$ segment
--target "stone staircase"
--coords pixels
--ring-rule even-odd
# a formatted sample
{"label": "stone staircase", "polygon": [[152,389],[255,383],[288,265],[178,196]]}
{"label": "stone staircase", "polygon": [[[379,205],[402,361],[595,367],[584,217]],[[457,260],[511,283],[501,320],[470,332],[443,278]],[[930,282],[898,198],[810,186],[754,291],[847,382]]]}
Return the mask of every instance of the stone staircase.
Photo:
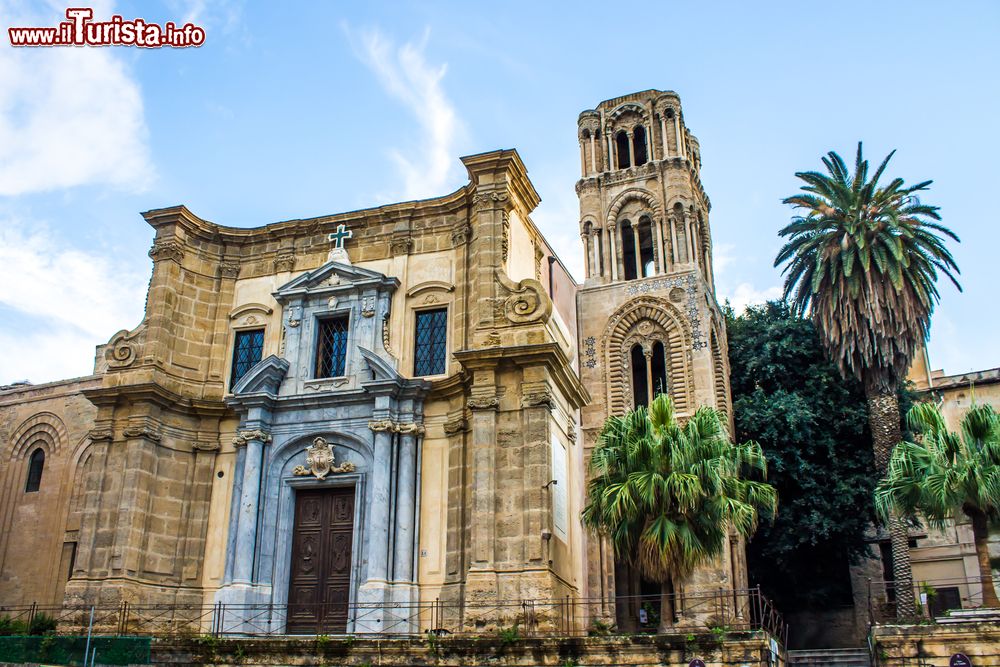
{"label": "stone staircase", "polygon": [[787,652],[787,660],[790,667],[870,667],[868,648],[831,648],[824,649],[791,650]]}
{"label": "stone staircase", "polygon": [[940,616],[935,618],[935,622],[939,624],[952,624],[982,622],[1000,622],[1000,609],[990,608],[982,609],[956,609],[949,612],[947,616]]}

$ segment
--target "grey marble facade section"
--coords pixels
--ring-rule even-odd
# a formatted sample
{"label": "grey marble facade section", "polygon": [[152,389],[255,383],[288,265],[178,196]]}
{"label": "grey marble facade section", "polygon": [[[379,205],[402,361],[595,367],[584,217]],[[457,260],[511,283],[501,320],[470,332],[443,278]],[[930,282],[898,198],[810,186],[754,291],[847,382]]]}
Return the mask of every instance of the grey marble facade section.
{"label": "grey marble facade section", "polygon": [[[414,567],[417,529],[416,502],[419,493],[417,468],[424,399],[430,384],[424,380],[403,378],[397,371],[398,361],[381,347],[381,327],[398,280],[370,271],[332,262],[289,283],[274,294],[283,307],[284,355],[261,360],[236,386],[227,403],[241,416],[241,432],[262,431],[268,438],[246,438],[237,456],[224,583],[216,599],[227,604],[274,605],[272,627],[280,632],[288,599],[296,490],[348,486],[355,488],[355,509],[350,602],[380,609],[378,613],[350,613],[349,632],[409,632],[411,620],[396,617],[381,605],[417,601]],[[316,331],[319,319],[344,313],[350,318],[345,376],[337,378],[314,378]],[[292,473],[296,466],[306,466],[306,450],[317,436],[331,444],[337,465],[349,462],[355,466],[352,472],[330,474],[325,480]]]}

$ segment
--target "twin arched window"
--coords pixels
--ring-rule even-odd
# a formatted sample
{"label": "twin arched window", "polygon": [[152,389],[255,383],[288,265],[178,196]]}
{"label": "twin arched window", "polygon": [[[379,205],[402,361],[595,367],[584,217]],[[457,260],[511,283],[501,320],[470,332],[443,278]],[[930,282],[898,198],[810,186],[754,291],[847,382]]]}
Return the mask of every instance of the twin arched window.
{"label": "twin arched window", "polygon": [[639,277],[648,277],[654,275],[655,271],[653,234],[651,220],[643,215],[635,228],[629,220],[623,221],[620,226],[621,230],[621,241],[624,276],[626,280],[633,280]]}
{"label": "twin arched window", "polygon": [[638,343],[634,344],[630,351],[630,362],[632,373],[632,383],[634,407],[647,406],[653,397],[668,392],[666,355],[664,344],[660,341],[655,341],[649,349]]}
{"label": "twin arched window", "polygon": [[647,151],[647,133],[644,125],[637,125],[632,132],[631,143],[629,135],[625,130],[618,131],[615,135],[615,145],[617,157],[617,168],[622,169],[632,166],[640,166],[648,162],[649,158]]}
{"label": "twin arched window", "polygon": [[45,453],[41,448],[37,448],[31,455],[29,461],[27,480],[25,488],[25,492],[39,492],[45,458]]}

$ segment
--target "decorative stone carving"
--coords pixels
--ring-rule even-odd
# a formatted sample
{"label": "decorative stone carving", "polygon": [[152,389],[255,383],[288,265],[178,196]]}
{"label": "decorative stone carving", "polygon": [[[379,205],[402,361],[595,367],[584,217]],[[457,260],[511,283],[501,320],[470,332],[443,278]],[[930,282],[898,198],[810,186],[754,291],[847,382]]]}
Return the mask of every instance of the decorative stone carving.
{"label": "decorative stone carving", "polygon": [[116,369],[128,367],[135,362],[145,338],[145,326],[141,325],[132,331],[121,330],[111,338],[105,351],[105,357],[109,368]]}
{"label": "decorative stone carving", "polygon": [[217,441],[211,441],[197,440],[192,443],[193,449],[197,451],[218,451],[221,447]]}
{"label": "decorative stone carving", "polygon": [[220,263],[219,271],[222,278],[233,279],[238,277],[240,269],[240,265],[238,261],[224,261]]}
{"label": "decorative stone carving", "polygon": [[180,263],[184,255],[184,249],[182,243],[172,238],[155,240],[148,254],[155,262],[163,260],[171,260]]}
{"label": "decorative stone carving", "polygon": [[301,306],[293,306],[288,309],[286,321],[286,326],[290,328],[295,328],[299,326],[301,322]]}
{"label": "decorative stone carving", "polygon": [[292,471],[294,476],[305,476],[312,475],[323,481],[327,475],[332,474],[351,472],[355,471],[355,465],[350,462],[344,462],[338,466],[334,466],[335,458],[332,446],[323,437],[316,437],[312,445],[305,450],[307,453],[306,462],[309,467],[297,466]]}
{"label": "decorative stone carving", "polygon": [[395,238],[390,241],[390,251],[393,256],[405,255],[411,252],[413,245],[413,240],[407,236],[402,238]]}
{"label": "decorative stone carving", "polygon": [[499,333],[495,331],[490,331],[487,335],[482,344],[483,347],[496,347],[501,345],[502,341]]}
{"label": "decorative stone carving", "polygon": [[372,318],[375,314],[375,306],[376,302],[374,297],[363,297],[361,304],[361,313],[364,318]]}
{"label": "decorative stone carving", "polygon": [[161,439],[161,434],[151,426],[147,424],[129,426],[123,430],[123,436],[126,438],[145,438],[158,443]]}
{"label": "decorative stone carving", "polygon": [[509,197],[506,192],[495,191],[493,192],[477,192],[473,198],[473,205],[482,208],[486,208],[502,202],[508,201]]}
{"label": "decorative stone carving", "polygon": [[382,324],[382,342],[384,350],[391,355],[392,354],[391,345],[390,313],[388,311],[383,315]]}
{"label": "decorative stone carving", "polygon": [[455,247],[466,244],[469,238],[469,230],[467,225],[463,225],[453,230],[451,237],[452,243]]}
{"label": "decorative stone carving", "polygon": [[273,261],[275,270],[277,272],[289,272],[294,269],[295,259],[294,254],[290,251],[280,251]]}
{"label": "decorative stone carving", "polygon": [[521,324],[539,321],[546,322],[551,315],[552,304],[540,282],[534,279],[525,279],[517,283],[512,282],[503,272],[496,271],[495,275],[502,288],[507,294],[504,301],[503,308],[505,318],[512,323]]}
{"label": "decorative stone carving", "polygon": [[575,443],[577,440],[577,436],[576,423],[572,420],[568,420],[566,427],[566,433],[567,437],[570,441]]}
{"label": "decorative stone carving", "polygon": [[498,410],[500,402],[499,397],[495,395],[487,395],[483,396],[476,396],[470,397],[467,404],[470,409],[477,410],[483,410],[487,409]]}
{"label": "decorative stone carving", "polygon": [[542,389],[524,394],[521,403],[523,408],[536,407],[543,407],[554,408],[554,399],[550,391],[546,389]]}
{"label": "decorative stone carving", "polygon": [[502,215],[501,224],[501,254],[502,262],[506,263],[508,259],[509,253],[510,222],[507,214],[505,211]]}
{"label": "decorative stone carving", "polygon": [[113,440],[113,432],[111,429],[103,428],[93,428],[88,434],[88,436],[92,442],[102,441],[105,440],[109,441]]}
{"label": "decorative stone carving", "polygon": [[544,252],[538,243],[534,243],[535,274],[536,280],[541,281],[542,275],[542,261],[545,256]]}
{"label": "decorative stone carving", "polygon": [[626,288],[626,293],[630,296],[645,295],[655,291],[669,290],[668,294],[671,301],[677,302],[677,289],[682,289],[687,298],[683,308],[690,327],[693,351],[709,347],[702,330],[702,324],[698,307],[698,280],[696,274],[692,274],[672,277],[666,277],[643,281],[639,284],[629,284]]}
{"label": "decorative stone carving", "polygon": [[597,366],[596,353],[596,338],[592,336],[583,340],[585,346],[584,353],[587,358],[584,365],[589,368],[594,368]]}
{"label": "decorative stone carving", "polygon": [[371,420],[368,425],[369,429],[375,432],[387,432],[408,434],[421,435],[424,433],[424,428],[421,424],[409,423],[401,423],[390,420]]}
{"label": "decorative stone carving", "polygon": [[249,440],[258,440],[265,444],[271,443],[271,435],[262,430],[258,429],[256,430],[246,430],[238,432],[236,436],[233,439],[232,444],[237,447],[245,446]]}
{"label": "decorative stone carving", "polygon": [[466,419],[463,416],[444,423],[443,427],[445,434],[451,436],[462,432],[466,429],[467,425]]}

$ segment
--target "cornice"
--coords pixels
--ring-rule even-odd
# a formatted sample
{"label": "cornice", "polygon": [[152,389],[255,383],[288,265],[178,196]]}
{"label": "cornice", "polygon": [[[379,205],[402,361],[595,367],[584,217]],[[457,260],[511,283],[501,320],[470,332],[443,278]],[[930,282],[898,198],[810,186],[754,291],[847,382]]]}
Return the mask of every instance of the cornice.
{"label": "cornice", "polygon": [[489,347],[477,349],[455,351],[454,355],[467,370],[485,369],[492,368],[504,362],[525,366],[542,364],[546,366],[557,386],[574,408],[578,408],[589,403],[591,398],[587,390],[573,371],[568,358],[556,342],[538,344]]}

